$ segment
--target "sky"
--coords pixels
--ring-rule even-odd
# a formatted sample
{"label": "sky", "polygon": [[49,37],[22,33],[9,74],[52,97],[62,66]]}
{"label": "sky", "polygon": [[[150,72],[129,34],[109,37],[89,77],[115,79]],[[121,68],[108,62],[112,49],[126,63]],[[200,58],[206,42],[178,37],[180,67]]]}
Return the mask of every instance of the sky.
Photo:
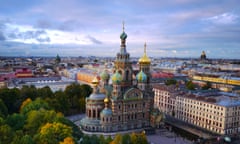
{"label": "sky", "polygon": [[127,50],[132,57],[139,57],[143,55],[145,41],[147,45],[147,55],[150,57],[176,57],[195,58],[200,57],[202,51],[205,51],[208,58],[231,58],[238,59],[240,54],[240,11],[239,0],[0,0],[0,56],[57,56],[55,55],[64,56],[110,56],[114,57],[120,49],[120,37],[124,20],[125,30],[128,36],[127,41]]}

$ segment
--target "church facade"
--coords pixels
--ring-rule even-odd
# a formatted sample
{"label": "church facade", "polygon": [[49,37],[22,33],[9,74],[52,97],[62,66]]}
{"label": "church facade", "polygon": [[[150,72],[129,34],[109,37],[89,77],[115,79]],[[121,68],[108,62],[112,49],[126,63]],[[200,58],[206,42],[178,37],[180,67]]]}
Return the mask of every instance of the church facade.
{"label": "church facade", "polygon": [[[105,71],[102,73],[100,75],[101,80],[94,78],[92,82],[93,92],[90,96],[86,98],[86,117],[81,120],[80,125],[81,129],[85,131],[94,132],[106,132],[104,133],[113,132],[147,128],[150,126],[150,112],[153,106],[153,92],[150,83],[151,78],[150,71],[151,60],[147,57],[146,50],[146,43],[144,46],[144,52],[143,56],[139,60],[139,64],[140,68],[138,74],[134,77],[132,66],[130,59],[130,55],[127,51],[126,47],[126,43],[127,35],[124,30],[124,24],[123,27],[123,31],[120,37],[121,41],[120,50],[117,54],[113,69],[114,73],[112,77]],[[110,86],[109,82],[110,78],[112,79],[112,83]]]}

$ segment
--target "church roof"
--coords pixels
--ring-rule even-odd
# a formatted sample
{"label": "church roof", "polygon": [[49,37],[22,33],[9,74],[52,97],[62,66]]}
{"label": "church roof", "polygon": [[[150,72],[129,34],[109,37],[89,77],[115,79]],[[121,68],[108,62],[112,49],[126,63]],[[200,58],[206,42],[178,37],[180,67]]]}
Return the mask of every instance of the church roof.
{"label": "church roof", "polygon": [[109,72],[108,74],[107,70],[105,70],[100,74],[100,78],[103,80],[108,80],[110,77]]}
{"label": "church roof", "polygon": [[112,115],[112,110],[108,108],[104,108],[101,112],[101,115],[105,116],[108,115]]}
{"label": "church roof", "polygon": [[150,64],[151,62],[151,61],[148,57],[146,53],[146,42],[144,45],[144,55],[139,59],[139,63],[146,63]]}

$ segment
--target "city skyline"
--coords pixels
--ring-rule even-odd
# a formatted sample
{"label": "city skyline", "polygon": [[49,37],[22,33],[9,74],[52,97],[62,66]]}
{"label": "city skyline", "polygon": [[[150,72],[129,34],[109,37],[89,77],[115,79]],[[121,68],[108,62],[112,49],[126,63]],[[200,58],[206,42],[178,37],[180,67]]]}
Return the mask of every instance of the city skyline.
{"label": "city skyline", "polygon": [[58,54],[61,56],[110,56],[120,48],[120,41],[119,36],[122,31],[122,21],[125,21],[125,31],[128,35],[127,44],[127,49],[132,57],[140,57],[143,53],[144,42],[147,42],[147,52],[149,57],[189,57],[194,58],[199,57],[202,51],[206,52],[207,57],[212,58],[239,58],[240,51],[239,48],[240,44],[239,40],[240,24],[239,18],[240,12],[237,0],[225,0],[219,1],[215,0],[210,2],[206,0],[200,1],[189,0],[161,1],[147,1],[141,0],[131,1],[119,0],[111,1],[85,1],[71,0],[67,2],[62,0],[24,1],[11,0],[13,1],[0,1],[0,56],[55,56]]}

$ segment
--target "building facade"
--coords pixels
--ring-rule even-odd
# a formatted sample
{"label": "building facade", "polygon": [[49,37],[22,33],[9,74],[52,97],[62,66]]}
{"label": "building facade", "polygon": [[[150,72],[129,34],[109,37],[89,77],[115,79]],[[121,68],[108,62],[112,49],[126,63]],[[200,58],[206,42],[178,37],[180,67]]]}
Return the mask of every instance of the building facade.
{"label": "building facade", "polygon": [[112,82],[112,85],[109,84],[110,75],[108,74],[107,70],[100,74],[101,81],[95,77],[92,82],[93,92],[86,100],[86,117],[81,120],[80,125],[81,129],[85,131],[96,132],[112,132],[139,129],[145,128],[150,126],[150,111],[153,104],[153,96],[152,89],[150,83],[151,76],[150,75],[150,68],[151,60],[147,57],[146,52],[146,43],[144,46],[144,54],[139,60],[140,69],[138,74],[136,76],[136,84],[133,83],[133,73],[132,64],[130,60],[130,55],[127,51],[126,47],[126,43],[127,35],[124,30],[124,25],[123,27],[123,31],[120,36],[121,42],[120,50],[117,54],[113,69],[114,73],[111,78]]}
{"label": "building facade", "polygon": [[179,120],[196,126],[205,129],[214,133],[223,135],[228,134],[235,134],[240,133],[240,100],[239,96],[231,93],[218,92],[214,92],[202,93],[194,94],[186,93],[173,86],[158,85],[153,87],[154,93],[154,107],[159,109],[163,113],[173,116]]}

